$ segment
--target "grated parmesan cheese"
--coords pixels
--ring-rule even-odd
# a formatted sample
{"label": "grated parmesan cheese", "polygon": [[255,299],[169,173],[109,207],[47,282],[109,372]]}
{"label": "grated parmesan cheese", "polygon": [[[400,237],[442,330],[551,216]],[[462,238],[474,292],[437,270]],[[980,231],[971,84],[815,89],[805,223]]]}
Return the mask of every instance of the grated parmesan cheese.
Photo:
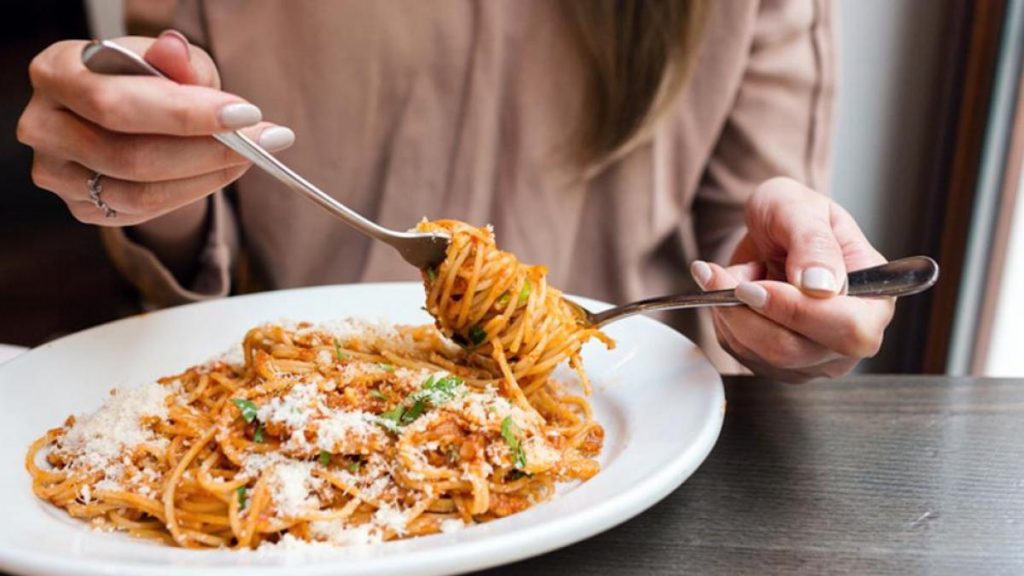
{"label": "grated parmesan cheese", "polygon": [[334,363],[335,359],[331,352],[325,349],[323,349],[318,352],[316,357],[317,363],[321,366],[329,366]]}
{"label": "grated parmesan cheese", "polygon": [[124,454],[143,444],[150,444],[161,448],[167,444],[166,439],[156,437],[150,428],[143,425],[143,419],[165,419],[169,413],[166,404],[167,396],[174,392],[174,388],[152,383],[138,388],[113,390],[111,397],[94,413],[76,417],[75,424],[57,441],[57,450],[69,454],[72,469],[105,470],[105,480],[97,484],[96,489],[111,490],[119,488],[117,482],[123,473],[123,465],[120,461]]}
{"label": "grated parmesan cheese", "polygon": [[466,525],[461,518],[452,518],[443,520],[440,525],[440,529],[442,533],[451,533],[456,532],[464,528]]}
{"label": "grated parmesan cheese", "polygon": [[316,421],[317,447],[332,453],[349,453],[354,452],[354,445],[363,444],[371,437],[384,438],[384,433],[375,423],[375,416],[363,411],[350,411],[338,410],[330,413],[329,417]]}
{"label": "grated parmesan cheese", "polygon": [[349,527],[344,520],[331,521],[325,520],[323,521],[314,521],[309,524],[312,535],[318,539],[335,546],[369,545],[383,542],[382,534],[371,524],[366,524]]}
{"label": "grated parmesan cheese", "polygon": [[294,430],[304,428],[317,407],[319,402],[317,384],[310,382],[303,382],[295,385],[282,397],[276,397],[258,408],[257,417],[261,422],[282,424]]}
{"label": "grated parmesan cheese", "polygon": [[405,534],[407,519],[406,514],[403,510],[385,503],[381,504],[373,516],[373,523],[382,528],[390,530],[400,536]]}
{"label": "grated parmesan cheese", "polygon": [[319,506],[319,499],[316,495],[311,493],[319,488],[324,481],[311,475],[313,463],[294,461],[281,462],[275,467],[271,481],[277,515],[281,517],[291,517],[300,515],[308,510]]}

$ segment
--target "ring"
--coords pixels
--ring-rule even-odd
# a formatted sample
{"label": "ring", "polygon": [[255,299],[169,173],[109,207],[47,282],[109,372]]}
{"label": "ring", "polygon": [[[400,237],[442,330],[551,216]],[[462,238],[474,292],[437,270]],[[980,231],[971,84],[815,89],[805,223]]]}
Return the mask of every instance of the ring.
{"label": "ring", "polygon": [[104,175],[96,171],[94,174],[87,182],[89,190],[89,198],[98,209],[102,210],[106,218],[117,218],[117,212],[108,205],[105,201],[101,199],[100,195],[102,191],[102,185],[100,181]]}

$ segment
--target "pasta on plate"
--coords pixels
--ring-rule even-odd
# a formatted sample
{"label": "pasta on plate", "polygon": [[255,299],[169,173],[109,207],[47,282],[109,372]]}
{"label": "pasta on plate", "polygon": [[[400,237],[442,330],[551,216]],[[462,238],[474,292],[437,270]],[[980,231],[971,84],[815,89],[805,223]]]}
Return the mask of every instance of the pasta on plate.
{"label": "pasta on plate", "polygon": [[584,392],[590,389],[580,359],[580,348],[591,337],[612,345],[604,333],[576,326],[558,291],[546,285],[544,267],[526,265],[496,247],[492,231],[452,221],[422,222],[420,229],[443,230],[453,238],[445,262],[424,273],[428,309],[437,325],[403,326],[348,320],[330,324],[268,324],[252,328],[243,339],[240,360],[218,359],[138,388],[116,390],[96,413],[70,418],[34,442],[25,460],[37,496],[96,526],[192,548],[362,544],[448,531],[513,514],[552,497],[558,482],[587,480],[596,474],[604,434],[585,397],[550,375],[565,360],[577,373]]}

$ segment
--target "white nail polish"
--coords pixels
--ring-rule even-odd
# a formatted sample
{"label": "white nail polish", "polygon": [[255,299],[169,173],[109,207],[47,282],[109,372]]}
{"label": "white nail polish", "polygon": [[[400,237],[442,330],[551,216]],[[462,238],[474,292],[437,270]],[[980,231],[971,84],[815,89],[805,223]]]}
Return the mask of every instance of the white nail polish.
{"label": "white nail polish", "polygon": [[801,276],[801,288],[808,291],[831,293],[836,293],[837,286],[834,274],[828,269],[821,267],[811,267],[804,270]]}
{"label": "white nail polish", "polygon": [[750,282],[741,282],[735,289],[736,297],[742,302],[753,308],[760,309],[764,307],[768,298],[768,294],[765,288],[758,284]]}
{"label": "white nail polish", "polygon": [[692,276],[698,285],[702,290],[705,289],[713,274],[712,270],[706,262],[700,260],[696,260],[691,263],[690,270]]}
{"label": "white nail polish", "polygon": [[249,103],[233,103],[222,107],[219,113],[219,119],[224,128],[237,129],[257,124],[262,118],[262,114],[259,108]]}
{"label": "white nail polish", "polygon": [[291,129],[281,126],[274,126],[263,130],[259,137],[259,145],[269,151],[276,151],[284,149],[292,145],[295,140],[295,134]]}

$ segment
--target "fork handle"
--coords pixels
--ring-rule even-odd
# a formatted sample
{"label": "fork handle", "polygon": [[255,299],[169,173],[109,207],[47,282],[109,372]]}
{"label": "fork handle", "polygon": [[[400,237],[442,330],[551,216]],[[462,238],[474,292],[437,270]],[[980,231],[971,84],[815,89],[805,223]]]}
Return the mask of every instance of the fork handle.
{"label": "fork handle", "polygon": [[[894,297],[911,295],[928,289],[937,281],[939,269],[935,261],[925,256],[915,256],[892,261],[878,266],[850,272],[847,277],[846,295],[869,298]],[[615,320],[641,313],[664,310],[697,308],[708,306],[734,306],[744,304],[735,297],[735,290],[720,290],[699,293],[667,296],[648,299],[609,309],[592,315],[588,320],[597,327]]]}
{"label": "fork handle", "polygon": [[[245,135],[236,130],[212,135],[215,139],[245,158],[284,184],[366,235],[393,244],[394,233],[370,220],[339,202],[302,177]],[[83,48],[82,61],[86,68],[95,73],[111,75],[148,75],[167,78],[164,74],[133,52],[111,41],[95,40]]]}

